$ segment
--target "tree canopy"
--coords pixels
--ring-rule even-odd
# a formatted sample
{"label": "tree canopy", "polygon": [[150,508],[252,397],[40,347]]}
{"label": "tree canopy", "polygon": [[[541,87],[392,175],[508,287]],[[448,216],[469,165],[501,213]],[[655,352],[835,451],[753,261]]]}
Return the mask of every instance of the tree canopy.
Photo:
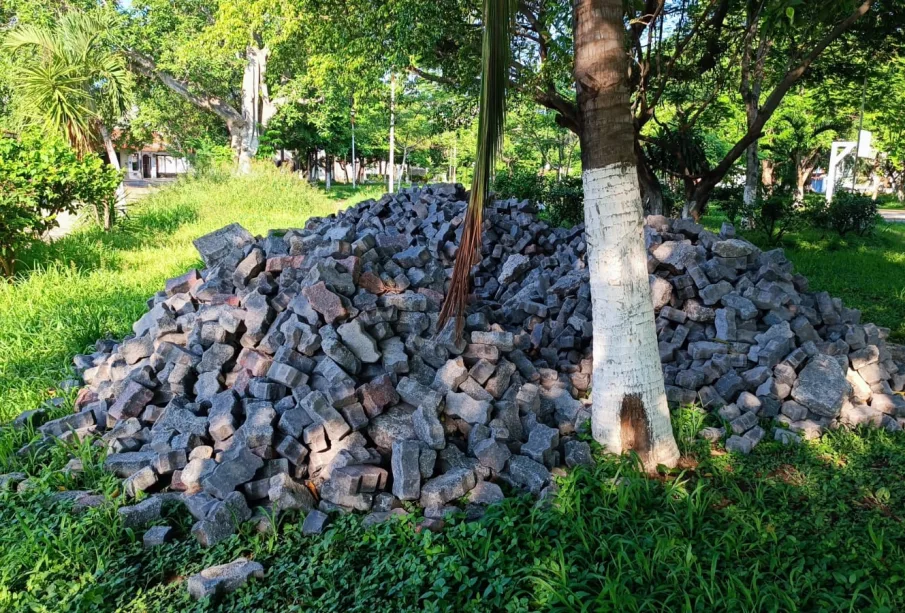
{"label": "tree canopy", "polygon": [[[351,160],[353,123],[359,164],[375,163],[389,156],[390,76],[400,84],[396,114],[396,165],[411,162],[443,176],[468,176],[473,154],[457,143],[476,131],[483,18],[478,0],[398,0],[381,4],[357,0],[183,0],[79,1],[15,0],[4,4],[0,18],[6,42],[0,61],[0,123],[13,132],[35,118],[40,88],[22,86],[24,71],[41,71],[45,79],[62,79],[64,69],[23,48],[13,53],[15,37],[44,28],[63,28],[73,13],[108,22],[102,46],[110,66],[130,69],[124,82],[88,70],[57,110],[41,114],[69,118],[70,125],[101,115],[138,141],[158,133],[182,152],[228,144],[237,160],[290,154],[305,165],[317,150],[346,164]],[[883,155],[877,170],[892,181],[905,172],[901,123],[903,60],[900,54],[905,3],[899,0],[639,0],[625,4],[625,44],[640,182],[648,205],[659,210],[667,191],[699,212],[717,183],[755,180],[762,188],[780,184],[800,192],[812,169],[825,163],[830,140],[856,137],[862,92],[866,90],[864,128],[872,131]],[[512,110],[496,169],[516,167],[564,178],[577,172],[580,150],[573,77],[572,3],[561,0],[519,0],[509,31],[508,105]]]}

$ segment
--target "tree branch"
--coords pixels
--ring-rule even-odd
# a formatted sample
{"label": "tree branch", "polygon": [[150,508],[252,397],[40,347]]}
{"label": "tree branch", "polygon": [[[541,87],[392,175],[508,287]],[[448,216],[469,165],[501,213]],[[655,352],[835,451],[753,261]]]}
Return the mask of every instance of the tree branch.
{"label": "tree branch", "polygon": [[188,83],[179,80],[158,68],[154,60],[127,48],[124,52],[130,64],[134,70],[150,78],[156,79],[172,91],[196,106],[213,113],[231,125],[242,124],[244,120],[242,114],[231,106],[215,96],[201,95],[192,92]]}
{"label": "tree branch", "polygon": [[545,89],[537,88],[533,96],[536,103],[551,109],[558,113],[556,120],[558,125],[567,129],[580,136],[580,124],[578,118],[578,107],[576,103],[567,99],[562,96],[551,87]]}
{"label": "tree branch", "polygon": [[407,67],[407,71],[426,80],[441,84],[452,86],[459,86],[460,84],[453,79],[448,77],[431,73],[423,70],[413,65]]}
{"label": "tree branch", "polygon": [[798,65],[787,73],[773,90],[761,108],[745,135],[733,146],[720,163],[702,177],[702,182],[718,182],[747,148],[762,135],[763,127],[778,107],[786,93],[804,74],[810,66],[830,44],[837,39],[864,15],[868,12],[874,0],[866,0],[845,19],[839,23],[828,33],[824,36]]}

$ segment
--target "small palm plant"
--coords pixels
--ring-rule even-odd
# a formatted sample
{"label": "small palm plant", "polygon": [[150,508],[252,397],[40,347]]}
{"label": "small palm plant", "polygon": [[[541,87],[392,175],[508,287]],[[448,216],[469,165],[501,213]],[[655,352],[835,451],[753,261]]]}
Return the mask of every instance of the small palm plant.
{"label": "small palm plant", "polygon": [[[120,171],[120,165],[104,118],[120,118],[126,111],[129,75],[125,61],[108,38],[115,25],[108,18],[81,12],[71,12],[62,16],[54,26],[22,25],[10,32],[2,43],[5,48],[22,56],[18,66],[14,87],[27,120],[39,124],[50,133],[62,135],[80,157],[92,150],[99,141],[104,145],[111,165]],[[106,230],[111,229],[117,204],[125,201],[124,187],[121,183],[114,200],[103,203],[103,220],[96,206],[96,217]]]}
{"label": "small palm plant", "polygon": [[27,118],[64,137],[78,153],[85,154],[106,134],[104,117],[119,117],[125,112],[129,79],[125,61],[110,43],[108,34],[113,27],[108,19],[87,13],[71,12],[63,15],[54,26],[21,25],[9,33],[2,44],[7,50],[22,55],[13,84]]}

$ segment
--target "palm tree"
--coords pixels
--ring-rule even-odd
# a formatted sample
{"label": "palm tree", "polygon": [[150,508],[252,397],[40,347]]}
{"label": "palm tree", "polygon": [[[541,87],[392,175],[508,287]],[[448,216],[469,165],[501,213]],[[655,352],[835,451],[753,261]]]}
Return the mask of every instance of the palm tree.
{"label": "palm tree", "polygon": [[[643,237],[642,205],[634,151],[634,133],[629,104],[622,0],[576,0],[574,7],[574,69],[581,134],[585,224],[593,316],[594,345],[593,349],[592,434],[610,453],[635,452],[649,471],[660,465],[675,466],[679,455],[672,431],[659,355]],[[513,6],[512,0],[484,0],[483,69],[476,165],[468,207],[452,279],[441,313],[441,325],[454,316],[459,332],[470,285],[470,271],[480,255],[482,212],[487,195],[489,178],[501,140],[505,111],[505,92],[509,63],[509,35]]]}
{"label": "palm tree", "polygon": [[[111,164],[119,171],[120,165],[104,118],[121,116],[125,113],[129,80],[125,59],[110,44],[109,33],[114,27],[109,19],[82,12],[71,12],[62,16],[54,27],[23,25],[11,31],[3,42],[4,47],[14,53],[18,52],[25,56],[12,83],[21,101],[21,107],[29,120],[41,124],[50,132],[61,134],[80,155],[90,152],[98,141],[103,142]],[[112,209],[105,212],[105,228],[112,223]],[[122,186],[117,195],[122,198]]]}

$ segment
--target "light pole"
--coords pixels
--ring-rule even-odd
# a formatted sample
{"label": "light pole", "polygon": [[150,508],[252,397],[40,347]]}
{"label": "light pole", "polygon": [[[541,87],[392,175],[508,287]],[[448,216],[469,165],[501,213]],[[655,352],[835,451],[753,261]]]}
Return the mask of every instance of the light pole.
{"label": "light pole", "polygon": [[350,110],[351,132],[352,165],[352,178],[353,190],[357,187],[356,181],[357,177],[356,168],[355,132],[355,119],[354,98],[354,94],[350,98]]}

